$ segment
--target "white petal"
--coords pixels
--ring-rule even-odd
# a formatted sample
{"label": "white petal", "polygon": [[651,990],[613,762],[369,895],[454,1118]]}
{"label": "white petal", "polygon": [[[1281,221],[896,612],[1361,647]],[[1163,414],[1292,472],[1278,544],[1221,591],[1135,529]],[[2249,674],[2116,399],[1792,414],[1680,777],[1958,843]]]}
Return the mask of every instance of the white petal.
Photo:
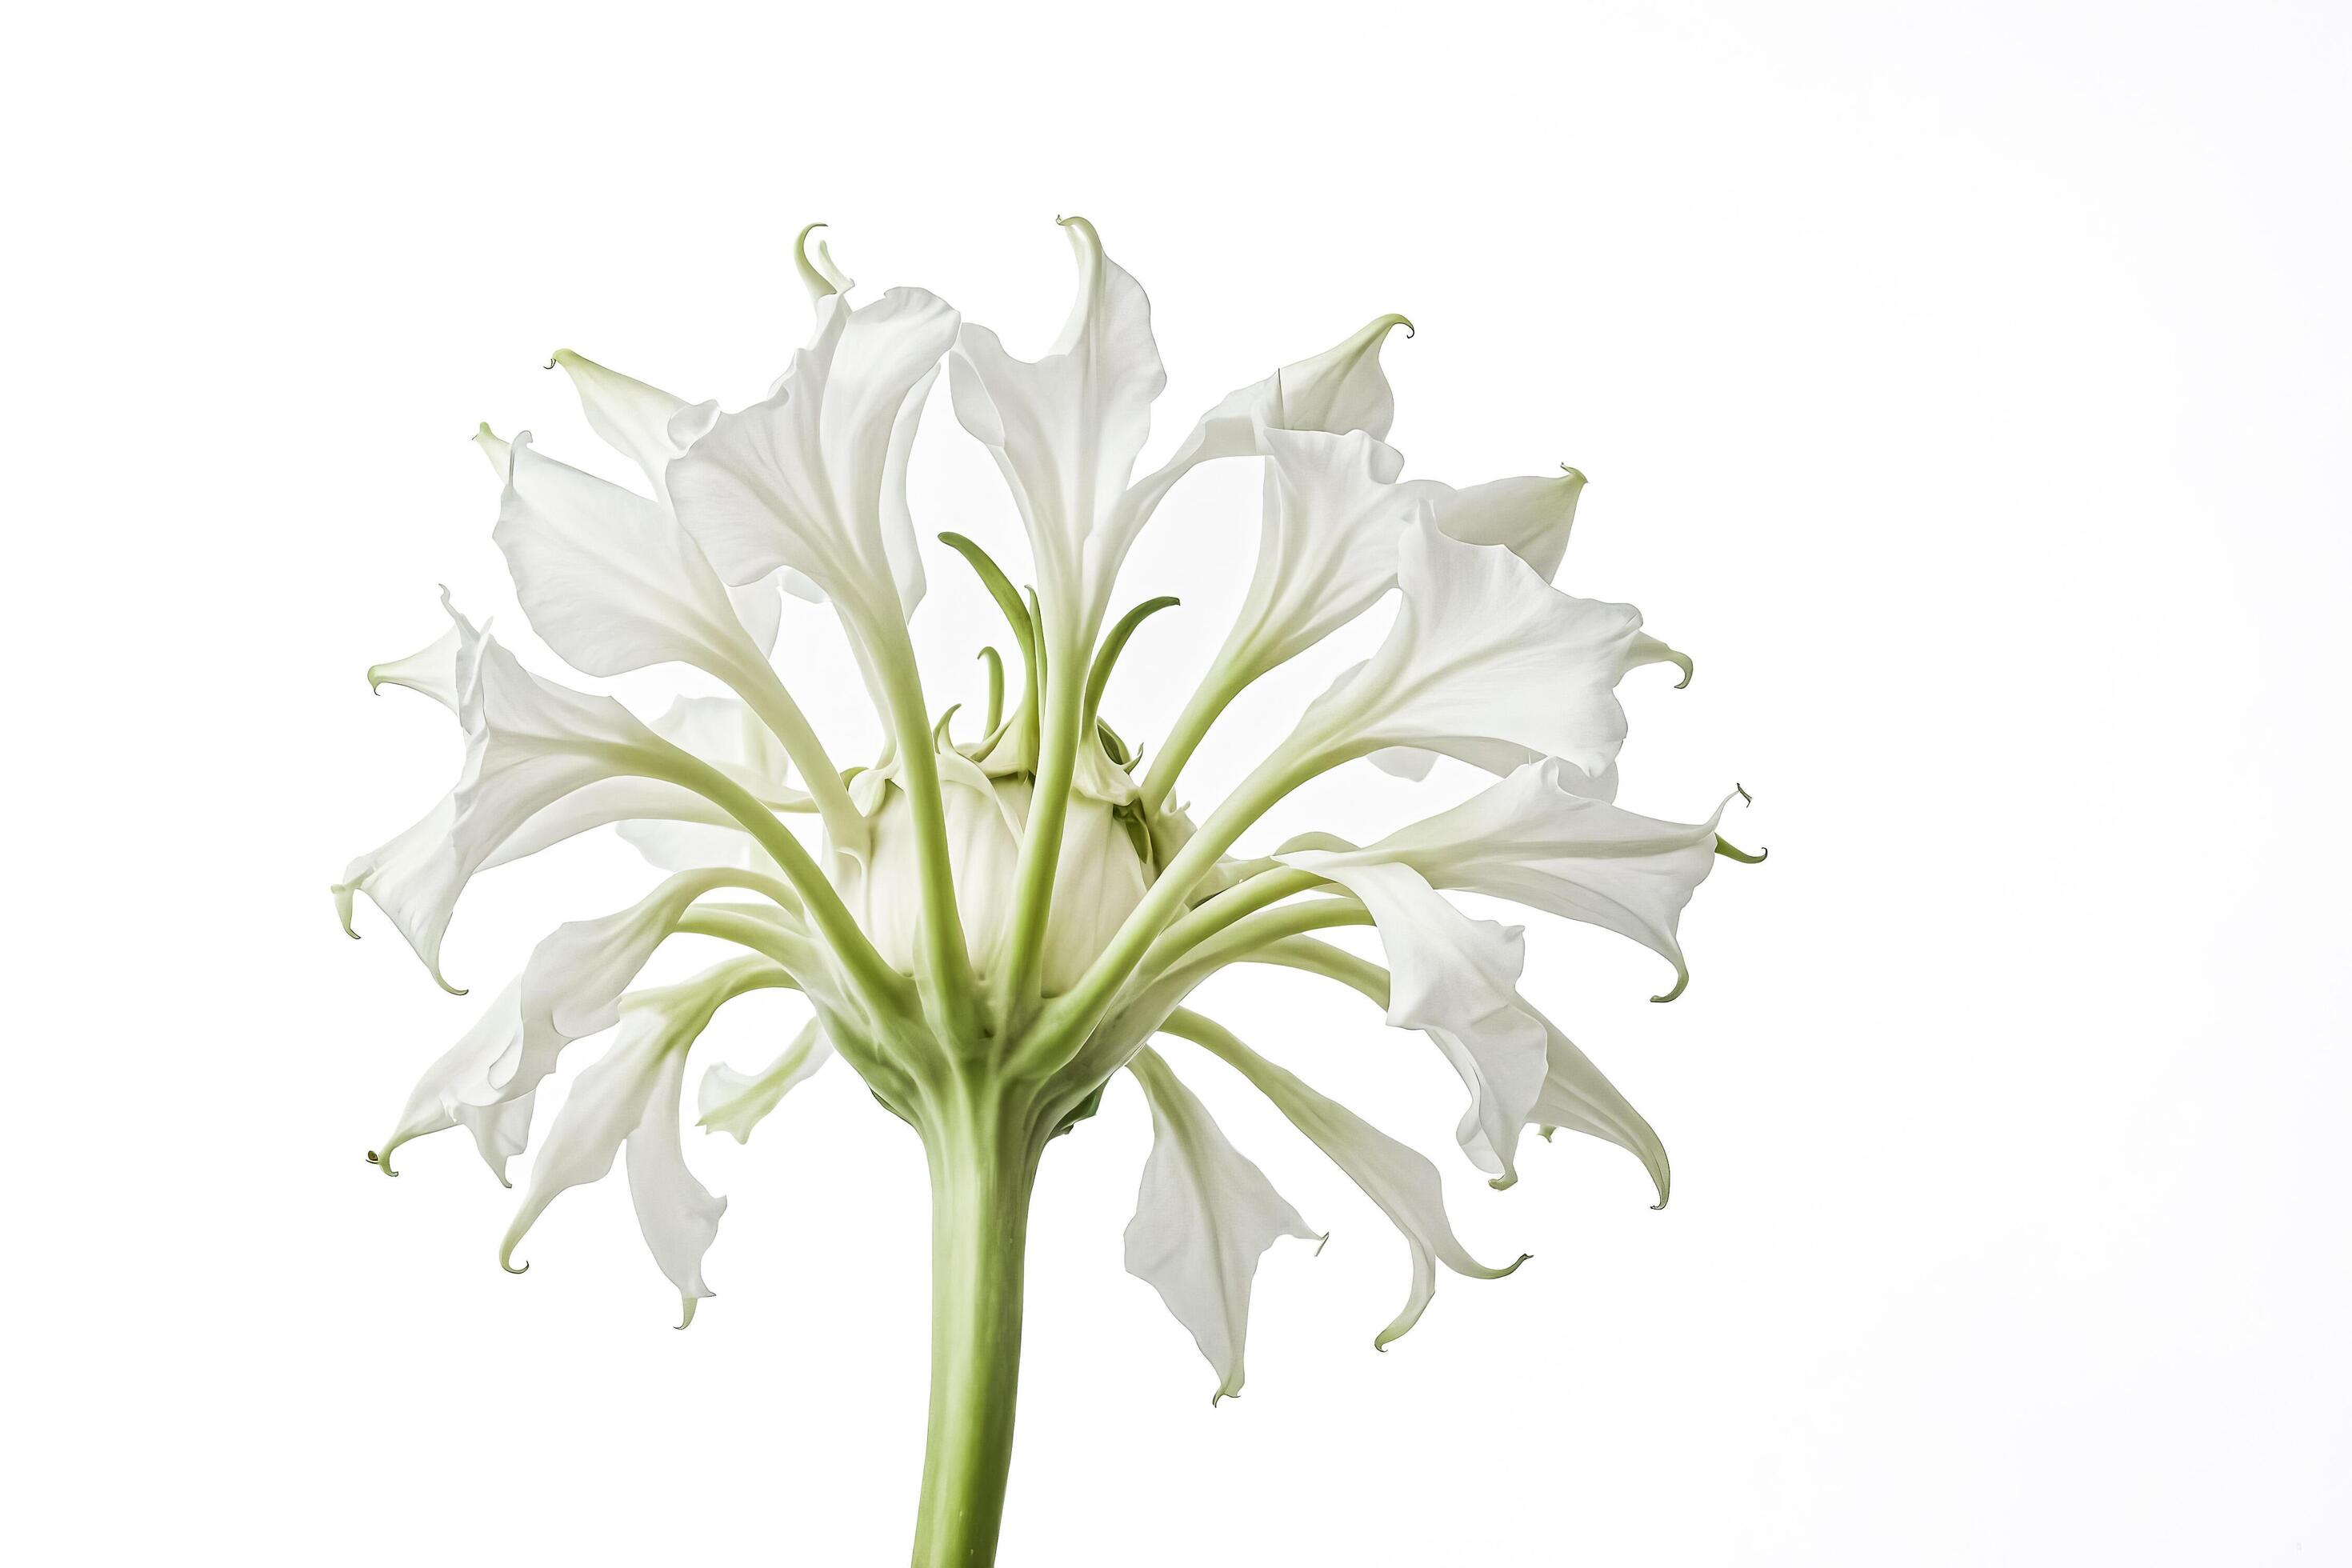
{"label": "white petal", "polygon": [[685,1055],[720,1005],[746,990],[772,983],[780,972],[761,959],[730,960],[682,984],[634,994],[622,1005],[620,1029],[606,1054],[580,1076],[554,1121],[530,1173],[525,1197],[501,1242],[500,1262],[513,1271],[512,1252],[541,1213],[565,1189],[603,1178],[625,1142],[631,1144],[632,1184],[641,1225],[658,1262],[688,1300],[709,1293],[699,1282],[698,1266],[721,1207],[684,1170],[677,1132],[678,1096]]}
{"label": "white petal", "polygon": [[724,868],[684,871],[667,879],[643,900],[609,916],[565,923],[537,943],[520,978],[520,1032],[488,1074],[489,1098],[501,1099],[533,1089],[555,1068],[560,1052],[569,1043],[612,1028],[618,1020],[621,997],[695,900],[716,889],[740,882],[740,875]]}
{"label": "white petal", "polygon": [[967,430],[993,451],[1015,495],[1041,573],[1047,584],[1074,584],[1087,541],[1124,496],[1136,458],[1148,434],[1150,405],[1165,384],[1164,370],[1151,333],[1149,300],[1136,280],[1104,254],[1093,226],[1082,217],[1063,220],[1077,255],[1078,291],[1070,318],[1050,353],[1034,363],[1014,359],[988,328],[966,324],[950,362],[951,395],[957,416]]}
{"label": "white petal", "polygon": [[1244,601],[1217,663],[1250,679],[1310,647],[1368,608],[1395,584],[1401,533],[1422,503],[1395,483],[1402,458],[1362,431],[1346,435],[1263,428],[1257,435],[1268,456],[1265,511],[1256,565]]}
{"label": "white petal", "polygon": [[666,469],[700,435],[719,412],[714,403],[696,405],[566,350],[556,351],[550,363],[566,371],[579,395],[587,421],[600,438],[640,467],[657,502],[667,505]]}
{"label": "white petal", "polygon": [[[617,823],[692,824],[708,829],[724,842],[723,830],[730,830],[750,844],[734,819],[697,792],[664,781],[635,777],[616,777],[593,783],[537,812],[481,864],[483,870],[517,861],[590,830]],[[696,861],[697,865],[740,864],[739,859],[719,858]],[[691,868],[682,865],[660,867],[664,869]]]}
{"label": "white petal", "polygon": [[1566,549],[1585,477],[1574,468],[1565,468],[1560,476],[1509,478],[1460,489],[1432,481],[1417,481],[1403,488],[1432,501],[1438,528],[1450,537],[1469,544],[1507,546],[1548,582],[1556,577]]}
{"label": "white petal", "polygon": [[667,661],[691,664],[730,679],[741,679],[765,666],[759,649],[736,613],[734,604],[693,539],[657,503],[536,453],[526,432],[514,441],[510,474],[493,538],[504,552],[531,627],[568,663],[588,674],[611,677]]}
{"label": "white petal", "polygon": [[729,1200],[712,1195],[690,1172],[684,1160],[679,1118],[687,1051],[677,1048],[663,1058],[642,1117],[625,1142],[627,1178],[639,1227],[658,1267],[680,1293],[685,1316],[679,1326],[690,1323],[697,1300],[715,1294],[702,1279],[701,1262],[715,1237]]}
{"label": "white petal", "polygon": [[[461,701],[461,719],[468,728],[467,756],[458,786],[416,824],[383,846],[354,860],[332,889],[346,930],[350,931],[352,894],[364,892],[399,929],[438,983],[455,992],[440,970],[440,948],[456,903],[470,878],[522,833],[547,831],[533,824],[541,813],[600,782],[640,773],[677,753],[613,699],[572,690],[528,673],[495,639],[484,638]],[[589,825],[566,816],[551,842]]]}
{"label": "white petal", "polygon": [[1232,393],[1202,416],[1168,467],[1188,467],[1205,460],[1260,453],[1258,432],[1265,427],[1340,433],[1361,430],[1376,440],[1386,439],[1394,417],[1393,394],[1379,359],[1388,334],[1398,325],[1412,327],[1403,316],[1391,314],[1377,318],[1341,342],[1308,359],[1284,367],[1265,379]]}
{"label": "white petal", "polygon": [[461,663],[471,646],[474,629],[453,607],[446,588],[442,589],[441,604],[452,625],[430,645],[404,658],[372,667],[367,673],[372,691],[388,684],[404,687],[423,694],[455,714],[459,710]]}
{"label": "white petal", "polygon": [[1279,856],[1281,861],[1330,877],[1357,896],[1373,916],[1392,973],[1387,1019],[1393,1027],[1422,1030],[1444,1054],[1471,1093],[1471,1102],[1457,1130],[1457,1139],[1474,1163],[1505,1187],[1517,1179],[1514,1162],[1518,1138],[1540,1093],[1546,1071],[1546,1036],[1542,1023],[1521,1006],[1516,989],[1525,959],[1520,930],[1463,915],[1411,866],[1320,851]]}
{"label": "white petal", "polygon": [[1411,324],[1401,315],[1380,317],[1332,349],[1281,369],[1259,382],[1234,391],[1204,415],[1164,465],[1129,487],[1101,528],[1089,565],[1096,596],[1105,595],[1133,542],[1175,482],[1203,461],[1263,453],[1265,429],[1344,433],[1361,430],[1377,441],[1386,437],[1393,416],[1393,395],[1379,362],[1381,345],[1394,326]]}
{"label": "white petal", "polygon": [[678,752],[611,697],[581,692],[530,673],[496,639],[484,639],[474,693],[479,704],[478,731],[472,738],[465,773],[454,795],[453,845],[468,874],[538,812],[563,797],[604,779],[635,776],[669,765]]}
{"label": "white petal", "polygon": [[1380,1349],[1413,1327],[1433,1294],[1437,1261],[1466,1278],[1495,1279],[1512,1273],[1526,1258],[1500,1268],[1479,1264],[1454,1237],[1444,1211],[1442,1183],[1436,1168],[1418,1152],[1379,1131],[1343,1106],[1318,1093],[1297,1077],[1229,1037],[1201,1042],[1233,1064],[1385,1212],[1410,1243],[1413,1282],[1404,1309],[1374,1340]]}
{"label": "white petal", "polygon": [[756,1075],[741,1073],[724,1064],[715,1064],[706,1070],[698,1089],[698,1125],[733,1136],[739,1143],[746,1142],[753,1128],[779,1105],[788,1092],[820,1068],[835,1055],[831,1040],[814,1020],[770,1066]]}
{"label": "white petal", "polygon": [[1189,1331],[1220,1379],[1213,1402],[1239,1394],[1244,1383],[1244,1351],[1252,1284],[1261,1255],[1280,1237],[1319,1239],[1255,1164],[1232,1146],[1202,1105],[1152,1051],[1144,1047],[1128,1064],[1150,1104],[1155,1139],[1140,1181],[1136,1214],[1124,1232],[1126,1269],[1153,1286],[1174,1316]]}
{"label": "white petal", "polygon": [[1543,1128],[1563,1127],[1612,1142],[1636,1155],[1651,1176],[1658,1195],[1657,1208],[1664,1207],[1670,1193],[1670,1169],[1664,1147],[1651,1126],[1574,1044],[1548,1020],[1543,1020],[1548,1035],[1548,1068],[1543,1089],[1531,1115],[1531,1121]]}
{"label": "white petal", "polygon": [[1383,747],[1370,752],[1368,760],[1382,772],[1414,782],[1425,780],[1433,770],[1438,754],[1417,747]]}
{"label": "white petal", "polygon": [[352,917],[354,894],[364,894],[381,910],[420,958],[436,983],[455,994],[465,991],[450,984],[441,971],[440,948],[467,875],[450,843],[457,815],[455,794],[443,797],[425,816],[384,844],[352,860],[331,890],[344,931],[357,937]]}
{"label": "white petal", "polygon": [[458,1125],[467,1126],[486,1163],[503,1184],[507,1159],[523,1150],[532,1112],[532,1097],[527,1094],[487,1108],[468,1101],[520,1033],[520,979],[505,987],[465,1034],[426,1070],[409,1097],[394,1131],[368,1156],[389,1174],[397,1174],[391,1163],[393,1152],[408,1141]]}
{"label": "white petal", "polygon": [[670,492],[681,523],[697,538],[723,579],[739,584],[765,577],[782,566],[796,571],[846,607],[906,615],[920,584],[906,576],[905,462],[922,398],[957,329],[958,314],[940,299],[921,290],[898,289],[854,311],[836,295],[821,301],[819,331],[765,402],[721,417],[668,471]]}
{"label": "white petal", "polygon": [[1675,968],[1678,993],[1688,971],[1676,936],[1680,913],[1713,868],[1721,806],[1702,824],[1678,824],[1643,816],[1589,796],[1590,780],[1555,758],[1522,767],[1469,800],[1348,855],[1292,858],[1332,876],[1335,863],[1404,864],[1437,886],[1490,894],[1623,934],[1665,957]]}
{"label": "white petal", "polygon": [[1447,751],[1465,744],[1499,742],[1564,758],[1597,776],[1612,763],[1625,734],[1625,717],[1614,693],[1626,649],[1641,623],[1631,606],[1575,598],[1554,590],[1509,550],[1454,542],[1424,521],[1407,526],[1398,565],[1402,601],[1395,624],[1372,658],[1343,677],[1309,708],[1290,744],[1328,762],[1397,745]]}

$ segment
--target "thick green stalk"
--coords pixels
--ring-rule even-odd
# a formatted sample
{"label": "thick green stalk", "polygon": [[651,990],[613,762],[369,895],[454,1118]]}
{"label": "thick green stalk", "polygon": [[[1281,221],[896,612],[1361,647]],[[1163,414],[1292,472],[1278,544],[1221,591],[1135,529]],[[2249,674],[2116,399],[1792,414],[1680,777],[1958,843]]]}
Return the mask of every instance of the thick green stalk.
{"label": "thick green stalk", "polygon": [[922,1118],[932,1189],[931,1390],[925,1465],[912,1563],[915,1568],[986,1568],[994,1563],[1013,1445],[1019,1363],[1027,1215],[1042,1142],[991,1086],[957,1083],[944,1089]]}

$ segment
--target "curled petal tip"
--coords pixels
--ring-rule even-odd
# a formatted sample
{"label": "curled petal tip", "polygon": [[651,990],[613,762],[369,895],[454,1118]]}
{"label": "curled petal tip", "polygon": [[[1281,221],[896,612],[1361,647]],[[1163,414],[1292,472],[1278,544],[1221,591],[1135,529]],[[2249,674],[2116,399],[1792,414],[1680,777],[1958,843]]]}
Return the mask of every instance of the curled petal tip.
{"label": "curled petal tip", "polygon": [[1315,1252],[1312,1256],[1318,1258],[1330,1238],[1331,1232],[1327,1231],[1317,1238],[1317,1247]]}
{"label": "curled petal tip", "polygon": [[1650,1205],[1652,1212],[1663,1211],[1667,1206],[1665,1199],[1662,1198],[1658,1203]]}
{"label": "curled petal tip", "polygon": [[396,1178],[400,1173],[390,1165],[388,1155],[380,1155],[376,1150],[368,1150],[365,1154],[366,1161],[381,1169],[386,1176]]}
{"label": "curled petal tip", "polygon": [[680,1322],[675,1326],[676,1330],[682,1331],[689,1327],[694,1320],[698,1304],[698,1298],[688,1296],[682,1297],[682,1318]]}
{"label": "curled petal tip", "polygon": [[1489,1179],[1487,1184],[1491,1189],[1500,1192],[1508,1190],[1517,1184],[1518,1178],[1515,1172]]}
{"label": "curled petal tip", "polygon": [[1503,1269],[1497,1278],[1506,1278],[1516,1272],[1519,1268],[1531,1259],[1532,1254],[1523,1253],[1512,1263]]}
{"label": "curled petal tip", "polygon": [[1689,982],[1689,974],[1687,970],[1680,970],[1678,973],[1676,983],[1668,993],[1652,997],[1651,1002],[1659,1004],[1669,1003],[1679,997],[1686,988]]}
{"label": "curled petal tip", "polygon": [[517,1267],[509,1262],[507,1258],[502,1256],[499,1260],[500,1266],[507,1273],[518,1276],[527,1273],[531,1266],[528,1263]]}
{"label": "curled petal tip", "polygon": [[1735,782],[1735,792],[1740,795],[1744,803],[1752,805],[1753,798],[1749,792],[1746,791],[1743,785]]}
{"label": "curled petal tip", "polygon": [[1715,853],[1743,864],[1761,864],[1769,858],[1769,847],[1751,854],[1738,848],[1718,835]]}
{"label": "curled petal tip", "polygon": [[1695,675],[1695,662],[1686,659],[1684,666],[1685,672],[1681,680],[1676,683],[1674,689],[1678,690],[1686,689],[1690,684]]}

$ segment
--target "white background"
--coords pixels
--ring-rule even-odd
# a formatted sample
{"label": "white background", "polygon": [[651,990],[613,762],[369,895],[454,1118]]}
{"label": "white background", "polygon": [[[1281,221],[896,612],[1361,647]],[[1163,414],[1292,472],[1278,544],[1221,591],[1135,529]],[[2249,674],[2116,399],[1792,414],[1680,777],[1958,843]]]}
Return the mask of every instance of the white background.
{"label": "white background", "polygon": [[[1699,662],[1692,689],[1634,676],[1625,804],[1688,816],[1738,780],[1758,796],[1729,829],[1773,858],[1717,871],[1685,921],[1695,983],[1664,1008],[1655,959],[1591,932],[1537,929],[1529,986],[1659,1125],[1676,1163],[1665,1213],[1622,1152],[1565,1135],[1498,1196],[1448,1146],[1460,1090],[1433,1051],[1300,975],[1220,984],[1201,1005],[1445,1163],[1458,1226],[1484,1256],[1537,1255],[1507,1282],[1445,1279],[1423,1325],[1381,1357],[1369,1345],[1404,1292],[1404,1251],[1375,1211],[1220,1067],[1170,1050],[1330,1246],[1282,1245],[1261,1271],[1245,1397],[1212,1411],[1213,1375],[1119,1253],[1148,1130],[1130,1086],[1051,1154],[1039,1199],[1007,1564],[2315,1563],[2350,1555],[2344,966],[2347,366],[2347,16],[2333,5],[1216,6],[126,8],[18,18],[6,71],[10,931],[6,1540],[16,1561],[383,1563],[903,1563],[923,1426],[924,1184],[916,1143],[838,1069],[809,1084],[751,1142],[689,1146],[730,1207],[709,1267],[719,1295],[683,1335],[615,1180],[559,1202],[510,1279],[492,1261],[509,1204],[456,1134],[410,1146],[396,1184],[362,1163],[420,1068],[473,1014],[436,991],[373,910],[355,945],[334,928],[324,884],[446,788],[457,761],[445,716],[360,674],[434,634],[437,581],[534,654],[488,539],[495,489],[466,436],[481,417],[583,460],[593,449],[547,352],[565,344],[694,397],[756,398],[806,326],[788,241],[814,218],[867,288],[917,281],[1040,353],[1069,288],[1056,213],[1084,212],[1151,292],[1170,375],[1151,460],[1216,396],[1394,309],[1421,329],[1389,347],[1409,470],[1462,482],[1572,461],[1592,476],[1564,584],[1634,603]],[[1129,596],[1186,595],[1137,643],[1108,710],[1130,737],[1164,723],[1237,597],[1255,530],[1254,478],[1237,464],[1190,484],[1137,555]],[[604,842],[485,878],[458,916],[450,967],[486,996],[546,925],[635,899],[651,874]],[[918,453],[918,516],[1020,553],[1002,488],[938,399]],[[940,700],[972,700],[984,602],[943,554],[919,626]],[[1213,794],[1346,656],[1335,644],[1237,710],[1192,779]],[[784,671],[847,755],[867,745],[823,617],[793,621]],[[1464,789],[1451,773],[1417,790],[1362,771],[1269,830],[1398,821]],[[789,1004],[720,1030],[730,1060],[764,1061]]]}

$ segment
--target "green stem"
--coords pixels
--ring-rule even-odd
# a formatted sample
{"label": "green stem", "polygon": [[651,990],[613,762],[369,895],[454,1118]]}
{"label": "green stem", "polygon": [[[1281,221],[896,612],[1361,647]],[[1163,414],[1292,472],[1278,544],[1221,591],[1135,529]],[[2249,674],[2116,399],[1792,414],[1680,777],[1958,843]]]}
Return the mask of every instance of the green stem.
{"label": "green stem", "polygon": [[926,1458],[912,1562],[915,1568],[986,1568],[994,1563],[1012,1452],[1019,1363],[1027,1215],[1042,1141],[1031,1135],[1022,1118],[1009,1114],[1002,1095],[983,1084],[955,1083],[934,1101],[924,1120],[932,1192],[932,1294],[931,1386]]}
{"label": "green stem", "polygon": [[1007,1033],[1022,1027],[1041,994],[1045,941],[1078,744],[1085,678],[1079,646],[1067,638],[1049,645],[1041,623],[1039,642],[1046,650],[1043,673],[1045,707],[1041,730],[1041,752],[1015,874],[1014,903],[1007,939],[1008,956],[1003,1000]]}
{"label": "green stem", "polygon": [[979,1016],[966,940],[955,898],[941,789],[913,651],[901,632],[899,643],[885,664],[885,686],[900,759],[900,785],[907,797],[918,842],[924,916],[921,930],[926,1011],[933,1028],[956,1047],[968,1047],[979,1037]]}

